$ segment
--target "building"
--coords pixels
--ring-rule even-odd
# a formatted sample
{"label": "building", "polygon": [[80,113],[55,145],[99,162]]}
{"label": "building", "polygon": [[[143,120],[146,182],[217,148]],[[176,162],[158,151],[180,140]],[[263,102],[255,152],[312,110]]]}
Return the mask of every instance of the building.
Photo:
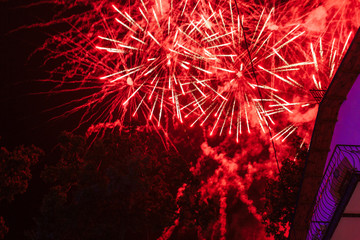
{"label": "building", "polygon": [[345,239],[350,240],[360,239],[360,111],[360,28],[356,34],[333,80],[320,104],[309,149],[309,153],[305,167],[294,219],[289,235],[290,240],[315,239]]}

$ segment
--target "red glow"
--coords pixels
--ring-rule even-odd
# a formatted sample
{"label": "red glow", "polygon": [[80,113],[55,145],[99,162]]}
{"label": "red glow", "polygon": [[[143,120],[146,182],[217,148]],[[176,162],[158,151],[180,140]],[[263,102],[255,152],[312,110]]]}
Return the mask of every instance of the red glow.
{"label": "red glow", "polygon": [[[190,127],[199,126],[203,128],[206,136],[226,136],[240,145],[243,151],[258,150],[259,146],[245,146],[248,142],[253,143],[265,139],[269,141],[268,130],[274,132],[271,139],[285,146],[287,140],[298,130],[301,137],[306,137],[316,115],[316,102],[311,96],[309,89],[322,89],[328,86],[353,36],[352,32],[360,23],[360,14],[351,5],[358,6],[355,0],[343,1],[323,0],[319,1],[305,0],[292,0],[276,3],[276,8],[266,1],[238,1],[239,15],[234,1],[162,0],[134,1],[133,5],[117,3],[110,4],[105,0],[96,0],[91,4],[92,10],[74,20],[74,28],[65,33],[63,38],[56,36],[44,45],[56,42],[58,47],[48,59],[66,57],[71,68],[64,64],[53,72],[64,72],[64,78],[60,80],[60,86],[68,82],[79,84],[76,90],[83,91],[89,84],[94,92],[71,103],[75,107],[63,115],[86,109],[82,121],[94,123],[88,134],[116,126],[123,126],[125,119],[137,118],[161,129],[173,119],[182,123],[184,118]],[[226,233],[226,205],[227,194],[231,187],[238,189],[240,199],[247,205],[249,210],[256,218],[260,218],[252,201],[247,194],[256,173],[271,176],[275,166],[268,162],[247,165],[250,160],[237,156],[230,160],[223,152],[213,149],[204,143],[203,152],[216,160],[220,166],[201,189],[204,198],[218,194],[221,198],[221,216],[218,227],[223,238]],[[243,169],[247,175],[240,177],[235,169]],[[164,231],[164,235],[171,235],[171,231]],[[70,49],[64,52],[63,48]]]}

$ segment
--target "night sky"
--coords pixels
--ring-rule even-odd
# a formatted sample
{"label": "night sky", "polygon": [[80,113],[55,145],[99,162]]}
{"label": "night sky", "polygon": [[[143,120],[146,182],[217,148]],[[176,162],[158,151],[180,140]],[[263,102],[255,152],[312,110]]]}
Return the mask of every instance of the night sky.
{"label": "night sky", "polygon": [[[45,5],[31,8],[23,7],[26,1],[1,1],[1,70],[0,93],[0,107],[1,111],[0,122],[0,145],[10,149],[22,144],[27,145],[33,144],[43,149],[46,153],[45,159],[39,164],[33,168],[33,178],[26,193],[18,196],[11,204],[3,202],[0,208],[0,214],[4,216],[7,226],[11,228],[6,239],[23,239],[23,232],[35,227],[34,216],[38,216],[42,198],[46,192],[47,187],[40,178],[40,174],[46,162],[58,157],[54,149],[58,141],[58,137],[62,131],[70,131],[77,128],[82,112],[58,119],[50,120],[55,116],[61,115],[65,109],[52,109],[74,98],[74,94],[49,94],[48,92],[54,85],[38,81],[49,77],[48,71],[52,70],[52,65],[41,66],[45,57],[41,51],[29,59],[30,54],[36,49],[55,31],[64,28],[61,26],[25,29],[21,28],[33,23],[48,21],[59,9],[51,5]],[[253,228],[259,224],[256,219],[247,215],[246,205],[236,199],[232,200],[237,203],[230,210],[235,213],[246,213],[232,216],[232,229],[240,229],[230,234],[235,238],[239,235],[257,236],[256,232],[251,233]],[[84,133],[88,124],[78,129],[75,133]],[[239,228],[240,223],[243,227]]]}
{"label": "night sky", "polygon": [[30,58],[30,54],[40,46],[57,27],[46,28],[18,29],[34,23],[45,22],[54,16],[57,10],[54,6],[45,4],[43,6],[31,8],[23,7],[27,1],[1,1],[1,69],[2,75],[0,84],[1,98],[1,144],[9,147],[13,147],[19,144],[33,144],[38,145],[47,150],[53,146],[56,140],[55,136],[59,135],[61,131],[73,129],[77,126],[77,120],[79,116],[73,116],[52,121],[51,118],[61,115],[63,110],[52,109],[61,104],[70,100],[73,96],[63,95],[54,96],[48,92],[55,85],[47,83],[40,82],[39,79],[45,79],[49,77],[48,73],[54,65],[41,67],[44,61],[44,53],[39,53]]}
{"label": "night sky", "polygon": [[[55,12],[48,5],[30,10],[22,7],[28,1],[1,1],[1,70],[0,93],[0,146],[10,149],[23,144],[27,146],[33,144],[42,148],[48,153],[47,159],[54,157],[52,150],[57,142],[61,132],[65,130],[74,129],[76,116],[65,118],[55,121],[49,120],[55,115],[59,114],[59,112],[47,110],[67,100],[59,96],[54,98],[46,93],[52,87],[47,84],[36,81],[47,77],[47,69],[40,67],[45,57],[41,54],[29,59],[29,55],[47,38],[47,29],[36,29],[13,31],[17,28],[48,19]],[[30,183],[27,193],[20,195],[10,204],[3,202],[0,208],[0,212],[6,217],[7,225],[11,227],[7,239],[23,239],[23,231],[34,226],[33,216],[37,214],[45,188],[44,184],[40,179],[40,172],[43,167],[43,162],[33,169],[33,179]]]}
{"label": "night sky", "polygon": [[[50,78],[50,71],[60,64],[61,58],[49,62],[43,66],[46,56],[45,50],[28,57],[52,35],[69,29],[68,25],[60,23],[48,26],[26,28],[32,24],[49,22],[61,9],[62,5],[44,4],[37,6],[26,6],[28,1],[11,0],[0,2],[1,10],[1,69],[0,92],[0,146],[10,149],[22,144],[27,145],[33,144],[43,149],[46,154],[43,160],[33,168],[33,178],[26,193],[18,196],[10,204],[3,201],[0,207],[0,216],[4,216],[6,223],[10,228],[8,239],[22,239],[24,230],[29,230],[35,226],[34,217],[39,215],[39,210],[44,194],[48,191],[48,187],[39,176],[47,162],[59,158],[59,152],[55,150],[58,143],[60,134],[64,131],[72,131],[76,134],[84,134],[92,122],[79,125],[83,110],[64,117],[58,117],[72,107],[56,107],[87,94],[85,91],[54,94],[49,92],[55,87],[55,83],[45,82],[41,80]],[[209,183],[202,183],[201,191],[208,191],[218,185],[210,183],[220,179],[228,182],[229,187],[222,189],[221,197],[227,199],[229,215],[225,219],[230,230],[228,234],[229,239],[239,239],[239,236],[246,236],[249,240],[260,236],[264,237],[264,231],[259,222],[260,216],[256,211],[252,199],[262,199],[260,191],[264,191],[265,177],[275,176],[277,164],[273,158],[274,150],[267,139],[269,136],[257,135],[242,136],[241,140],[243,145],[236,145],[234,140],[226,137],[212,138],[207,136],[207,132],[202,129],[192,129],[176,125],[174,129],[170,127],[174,136],[171,141],[182,151],[195,159],[191,164],[191,172],[201,171],[199,166],[208,165],[207,159],[213,159],[208,168],[219,165],[220,173],[213,174]],[[299,122],[299,134],[307,144],[317,107],[313,102],[309,110],[301,110],[298,115],[288,117],[289,121]],[[288,153],[295,155],[297,150],[291,145],[295,138],[291,136],[285,143],[276,143],[279,159],[286,159]],[[188,149],[180,149],[187,144],[196,145],[197,152],[186,152]],[[246,189],[232,192],[235,187]],[[305,102],[310,99],[309,94],[303,98]],[[293,97],[297,102],[300,94]],[[314,21],[309,13],[309,22]],[[275,120],[281,120],[281,117],[274,117]],[[312,26],[307,26],[310,32]],[[74,12],[81,10],[75,8]]]}

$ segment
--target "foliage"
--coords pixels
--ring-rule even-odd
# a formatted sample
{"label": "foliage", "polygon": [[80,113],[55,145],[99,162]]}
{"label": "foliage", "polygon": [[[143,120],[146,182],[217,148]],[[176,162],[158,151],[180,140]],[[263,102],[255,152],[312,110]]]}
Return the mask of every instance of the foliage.
{"label": "foliage", "polygon": [[9,229],[8,228],[5,224],[5,222],[3,218],[3,217],[0,216],[0,239],[4,239],[6,234],[7,233]]}
{"label": "foliage", "polygon": [[[14,200],[15,195],[21,194],[25,193],[28,187],[30,181],[32,177],[31,171],[31,167],[37,163],[38,163],[40,157],[44,154],[42,150],[34,146],[27,147],[21,146],[17,146],[13,151],[9,151],[3,147],[0,148],[0,201],[6,200],[10,202]],[[0,215],[0,239],[4,238],[9,229],[5,224],[5,220]]]}
{"label": "foliage", "polygon": [[39,161],[39,159],[43,154],[42,150],[34,146],[27,147],[19,146],[10,152],[5,148],[1,146],[0,153],[0,201],[5,199],[9,201],[14,200],[14,196],[25,192],[32,177],[31,172],[31,167]]}
{"label": "foliage", "polygon": [[183,197],[179,200],[179,206],[181,206],[179,214],[179,225],[172,239],[209,239],[214,238],[213,228],[217,221],[219,217],[219,198],[209,198],[206,202],[201,198],[201,194],[198,190],[200,185],[195,180],[185,189]]}
{"label": "foliage", "polygon": [[[280,173],[276,179],[267,179],[267,183],[265,191],[265,200],[264,209],[262,209],[263,221],[268,236],[272,235],[277,240],[283,240],[287,239],[290,223],[295,212],[296,203],[301,180],[301,178],[307,154],[307,148],[304,144],[298,151],[296,159],[292,158],[293,159],[288,158],[283,161]],[[300,145],[298,140],[294,142],[294,149]]]}
{"label": "foliage", "polygon": [[173,151],[166,151],[157,135],[138,131],[131,131],[120,135],[110,133],[101,139],[97,139],[89,146],[85,138],[67,133],[62,135],[59,146],[61,157],[52,164],[46,166],[42,174],[42,178],[49,186],[49,191],[45,197],[41,208],[42,216],[37,219],[38,224],[37,239],[156,239],[161,233],[164,228],[171,225],[177,217],[177,209],[176,198],[178,188],[190,178],[189,165],[180,155]]}

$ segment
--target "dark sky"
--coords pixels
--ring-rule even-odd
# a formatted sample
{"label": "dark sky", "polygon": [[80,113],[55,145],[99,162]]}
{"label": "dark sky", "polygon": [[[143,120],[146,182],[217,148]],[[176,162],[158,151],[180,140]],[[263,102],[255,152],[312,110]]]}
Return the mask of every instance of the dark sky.
{"label": "dark sky", "polygon": [[[58,111],[46,111],[66,100],[60,96],[54,97],[45,93],[51,89],[51,85],[38,82],[37,80],[47,77],[46,68],[40,67],[44,57],[41,53],[28,60],[30,53],[40,46],[47,37],[46,33],[47,29],[36,28],[13,31],[14,29],[34,23],[43,21],[50,18],[53,11],[46,6],[31,8],[23,8],[25,1],[9,0],[11,1],[0,1],[0,11],[1,37],[0,41],[1,55],[0,96],[0,147],[5,147],[10,150],[21,144],[27,145],[34,144],[47,152],[47,159],[54,157],[52,150],[57,142],[57,138],[63,130],[75,128],[77,115],[72,118],[63,118],[59,120],[49,121],[53,116],[62,113]],[[34,226],[33,216],[37,216],[45,188],[44,184],[40,179],[40,172],[44,164],[42,163],[32,170],[33,178],[26,193],[17,197],[10,205],[4,201],[0,204],[0,215],[5,217],[6,224],[11,229],[6,239],[24,239],[23,231]],[[46,92],[43,94],[35,94],[33,93]]]}
{"label": "dark sky", "polygon": [[33,31],[23,30],[16,32],[11,32],[12,30],[29,22],[34,21],[32,15],[27,9],[19,8],[17,6],[22,4],[20,2],[12,1],[10,2],[1,3],[1,70],[2,74],[1,81],[0,97],[1,119],[1,144],[9,147],[22,143],[39,143],[39,135],[43,134],[44,119],[39,116],[42,107],[40,103],[45,100],[45,96],[35,96],[29,94],[35,92],[34,77],[40,72],[27,59],[27,57],[41,41],[41,37]]}
{"label": "dark sky", "polygon": [[[79,121],[80,112],[69,117],[51,120],[52,117],[61,115],[65,109],[49,110],[65,102],[73,97],[65,94],[57,95],[51,95],[47,93],[53,85],[37,81],[48,77],[46,73],[52,66],[39,67],[45,58],[44,53],[37,54],[29,60],[29,55],[47,39],[51,28],[37,28],[14,30],[20,27],[39,22],[47,22],[57,10],[47,5],[29,8],[23,7],[27,1],[10,0],[0,2],[1,40],[1,66],[0,89],[0,145],[10,149],[21,144],[34,144],[50,153],[57,141],[57,137],[62,131],[74,129]],[[15,200],[10,207],[14,214],[12,218],[7,219],[11,227],[11,238],[16,239],[16,230],[13,226],[24,228],[29,224],[33,224],[31,216],[34,216],[34,206],[39,205],[42,194],[25,194]],[[40,180],[35,178],[28,192],[38,191],[43,192]],[[18,216],[23,216],[20,220]],[[79,132],[84,131],[80,128]]]}
{"label": "dark sky", "polygon": [[[51,118],[61,114],[60,110],[47,111],[65,101],[64,96],[55,96],[46,93],[51,89],[52,85],[36,81],[47,77],[46,68],[40,66],[44,58],[44,53],[36,54],[33,58],[28,59],[29,55],[44,42],[47,37],[48,28],[39,28],[25,29],[14,31],[17,28],[39,22],[46,22],[56,10],[46,5],[38,7],[26,8],[23,1],[12,0],[0,3],[1,7],[1,70],[0,93],[0,107],[1,111],[0,118],[0,145],[10,147],[10,148],[20,144],[35,144],[45,149],[51,148],[60,132],[66,129],[72,129],[76,126],[74,118],[62,118],[58,120],[50,121]],[[37,94],[43,92],[45,94]]]}

